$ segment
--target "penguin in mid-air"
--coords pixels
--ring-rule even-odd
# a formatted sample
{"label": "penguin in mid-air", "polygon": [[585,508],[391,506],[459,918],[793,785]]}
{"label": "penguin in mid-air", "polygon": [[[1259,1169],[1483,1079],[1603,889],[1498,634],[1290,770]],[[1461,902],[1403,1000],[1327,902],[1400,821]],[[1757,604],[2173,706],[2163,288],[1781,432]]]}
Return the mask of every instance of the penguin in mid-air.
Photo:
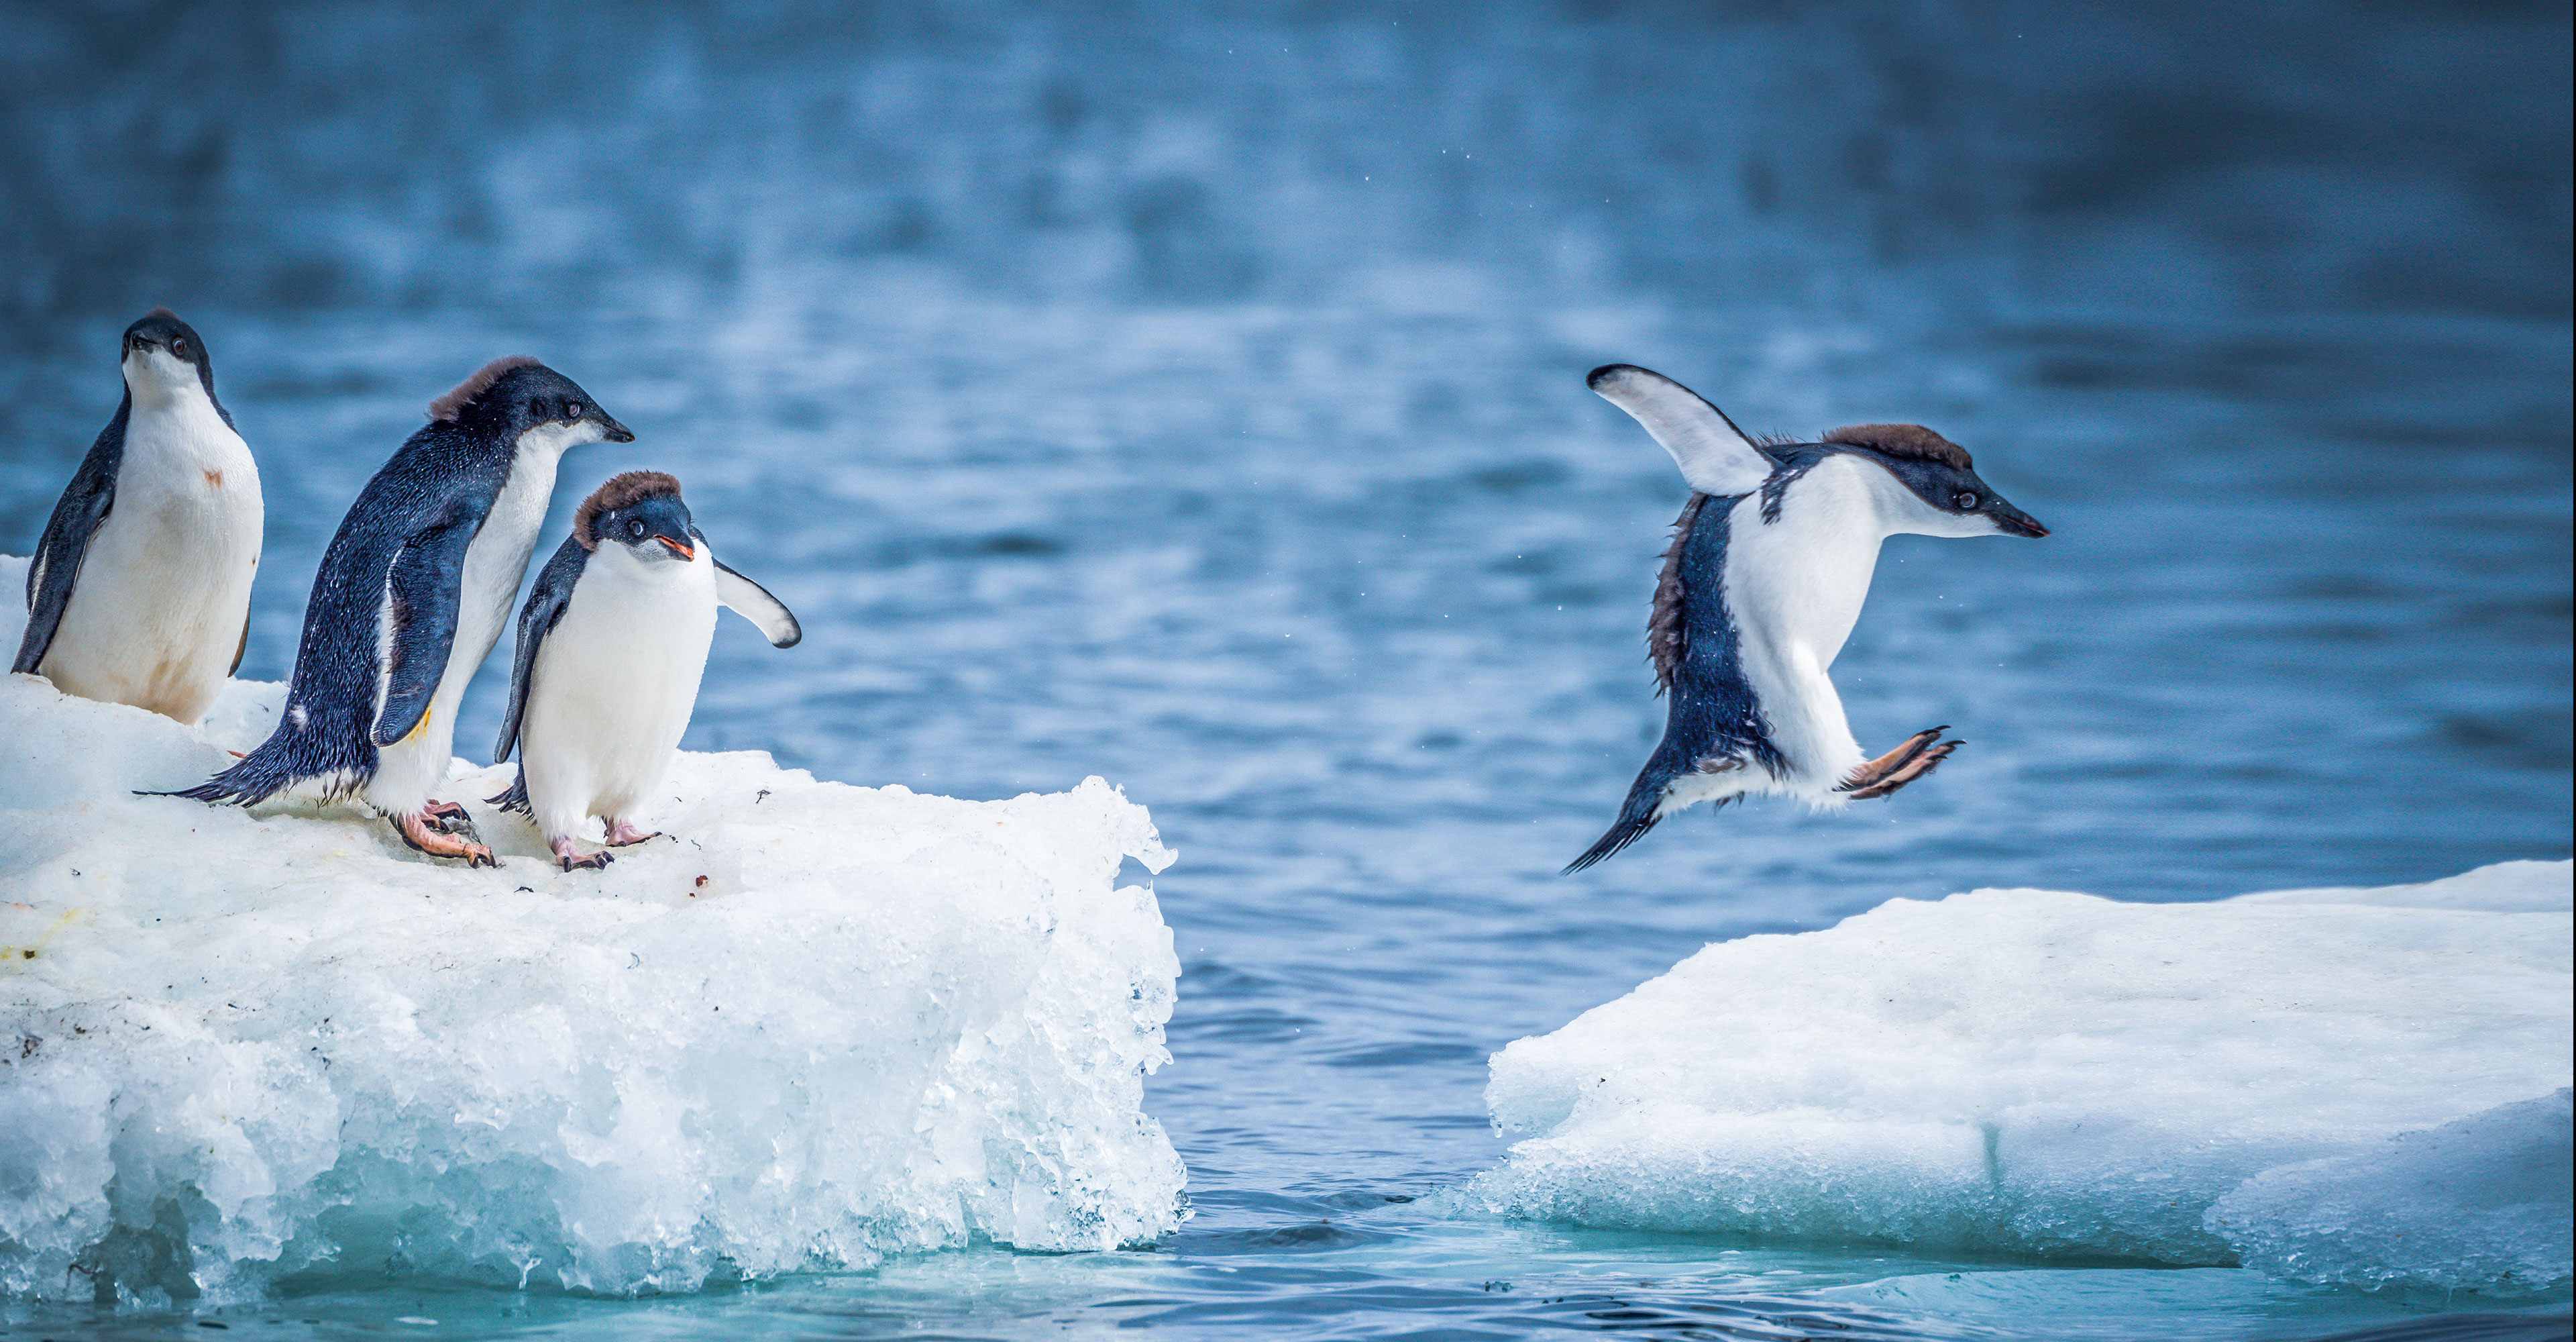
{"label": "penguin in mid-air", "polygon": [[429,407],[430,422],[409,438],[359,493],[317,569],[284,713],[274,733],[248,756],[207,783],[175,794],[213,803],[254,804],[292,785],[314,780],[333,799],[360,793],[419,852],[493,865],[461,805],[428,799],[447,772],[458,701],[506,622],[548,506],[560,457],[570,447],[600,441],[633,442],[633,435],[575,383],[530,357],[497,359]]}
{"label": "penguin in mid-air", "polygon": [[209,709],[246,647],[250,591],[261,550],[264,515],[257,465],[215,393],[210,358],[199,334],[167,309],[157,309],[128,327],[122,339],[123,400],[59,499],[29,567],[28,618],[12,671],[39,673],[68,694],[152,710],[193,726]]}
{"label": "penguin in mid-air", "polygon": [[680,483],[667,474],[639,470],[610,478],[580,506],[569,535],[540,574],[519,616],[509,706],[493,757],[498,764],[518,748],[522,763],[517,783],[491,803],[530,815],[565,870],[608,865],[608,852],[579,853],[575,833],[593,815],[604,820],[604,844],[623,847],[655,837],[634,824],[637,809],[664,777],[690,719],[720,605],[744,614],[777,648],[793,647],[802,631],[789,610],[762,587],[717,560],[681,498]]}
{"label": "penguin in mid-air", "polygon": [[1724,804],[1753,793],[1788,794],[1822,807],[1889,795],[1930,772],[1963,742],[1940,740],[1946,727],[1927,728],[1880,758],[1867,758],[1853,737],[1828,672],[1861,611],[1882,541],[1892,535],[2044,537],[2049,530],[2001,497],[1975,473],[1968,453],[1922,425],[1884,424],[1840,428],[1811,443],[1756,441],[1689,388],[1644,368],[1621,364],[1594,369],[1590,388],[1635,418],[1674,457],[1693,493],[1678,519],[1649,620],[1649,650],[1661,690],[1671,695],[1667,728],[1613,826],[1566,871],[1579,871],[1622,851],[1663,818],[1700,801]]}

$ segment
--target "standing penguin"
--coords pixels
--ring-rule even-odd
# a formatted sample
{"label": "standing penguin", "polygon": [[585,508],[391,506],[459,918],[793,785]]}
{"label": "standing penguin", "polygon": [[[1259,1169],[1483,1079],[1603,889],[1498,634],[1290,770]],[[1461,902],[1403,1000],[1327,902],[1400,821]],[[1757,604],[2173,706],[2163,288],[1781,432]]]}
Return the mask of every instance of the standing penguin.
{"label": "standing penguin", "polygon": [[569,379],[526,356],[497,359],[429,407],[430,418],[368,483],[346,515],[317,572],[281,724],[259,748],[209,782],[173,795],[249,806],[301,781],[318,780],[334,799],[360,793],[418,851],[492,865],[462,807],[427,795],[446,774],[458,700],[504,626],[551,496],[560,455],[572,446],[600,441],[631,442],[634,436]]}
{"label": "standing penguin", "polygon": [[198,333],[166,309],[157,309],[126,328],[121,357],[125,397],[57,502],[28,571],[29,617],[12,670],[41,674],[70,695],[144,708],[192,725],[201,719],[240,660],[246,641],[250,592],[261,549],[264,514],[258,467],[215,394],[210,358]]}
{"label": "standing penguin", "polygon": [[1861,611],[1882,541],[1892,535],[2043,537],[2048,529],[2001,498],[1973,470],[1969,453],[1920,425],[1866,425],[1835,430],[1816,443],[1761,443],[1742,433],[1721,411],[1675,381],[1633,365],[1608,365],[1588,374],[1590,388],[1638,420],[1674,458],[1694,492],[1677,521],[1649,623],[1649,649],[1661,689],[1670,693],[1668,724],[1661,742],[1632,787],[1616,823],[1566,871],[1580,871],[1621,851],[1666,816],[1703,800],[1722,805],[1751,793],[1787,793],[1823,807],[1890,794],[1928,773],[1963,742],[1939,740],[1945,728],[1927,728],[1882,757],[1867,759],[1852,734],[1828,672]]}
{"label": "standing penguin", "polygon": [[609,853],[579,854],[574,833],[593,815],[604,819],[604,843],[622,847],[657,836],[633,824],[636,809],[663,778],[691,716],[720,604],[745,615],[778,648],[795,646],[802,633],[793,615],[767,591],[717,560],[681,498],[679,481],[666,474],[638,470],[612,477],[580,506],[571,532],[542,572],[519,616],[510,703],[494,754],[496,764],[521,749],[521,777],[492,803],[531,815],[564,869],[607,866]]}

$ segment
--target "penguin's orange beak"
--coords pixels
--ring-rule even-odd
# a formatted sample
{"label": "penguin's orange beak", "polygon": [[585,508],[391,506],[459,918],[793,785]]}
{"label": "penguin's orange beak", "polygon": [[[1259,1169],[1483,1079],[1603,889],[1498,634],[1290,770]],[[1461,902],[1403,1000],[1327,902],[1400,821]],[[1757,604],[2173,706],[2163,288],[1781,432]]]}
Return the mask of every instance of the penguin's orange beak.
{"label": "penguin's orange beak", "polygon": [[695,552],[693,547],[683,541],[662,535],[658,535],[654,538],[668,548],[675,556],[684,561],[693,560]]}

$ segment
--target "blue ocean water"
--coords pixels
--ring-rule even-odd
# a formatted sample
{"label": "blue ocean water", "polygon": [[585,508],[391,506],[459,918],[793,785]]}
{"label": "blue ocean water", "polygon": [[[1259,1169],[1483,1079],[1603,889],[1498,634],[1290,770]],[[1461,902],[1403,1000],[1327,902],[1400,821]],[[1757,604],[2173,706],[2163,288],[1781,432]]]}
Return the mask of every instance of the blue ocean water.
{"label": "blue ocean water", "polygon": [[[640,434],[572,456],[550,535],[588,484],[629,466],[674,471],[714,543],[798,610],[809,636],[790,654],[724,629],[687,746],[764,750],[825,777],[982,798],[1108,778],[1149,807],[1181,862],[1153,882],[1186,966],[1167,1066],[1147,1096],[1190,1167],[1195,1218],[1152,1249],[1062,1258],[973,1250],[684,1299],[621,1303],[470,1291],[398,1279],[201,1316],[0,1313],[7,1336],[171,1336],[213,1322],[259,1337],[1014,1337],[1153,1328],[1178,1336],[1492,1337],[1584,1328],[1654,1337],[2307,1337],[2478,1306],[2282,1285],[2245,1272],[1942,1258],[1877,1246],[1732,1242],[1453,1218],[1435,1195],[1500,1158],[1481,1100],[1486,1055],[1622,993],[1713,939],[1817,927],[1890,898],[2029,884],[2152,901],[2419,879],[2570,851],[2567,15],[2511,5],[1571,7],[833,7],[741,2],[645,5],[17,7],[5,18],[0,549],[23,551],[114,399],[114,332],[165,301],[207,334],[224,398],[262,461],[270,532],[244,676],[284,677],[312,567],[346,503],[438,392],[493,354],[541,353]],[[1681,486],[1665,456],[1581,382],[1613,359],[1663,369],[1761,430],[1919,419],[1960,442],[2051,539],[1892,542],[1838,678],[1865,745],[1945,722],[1972,743],[1929,784],[1831,818],[1772,803],[1688,816],[1579,879],[1554,874],[1604,827],[1661,726],[1641,625]],[[489,739],[504,673],[486,668],[458,740]]]}

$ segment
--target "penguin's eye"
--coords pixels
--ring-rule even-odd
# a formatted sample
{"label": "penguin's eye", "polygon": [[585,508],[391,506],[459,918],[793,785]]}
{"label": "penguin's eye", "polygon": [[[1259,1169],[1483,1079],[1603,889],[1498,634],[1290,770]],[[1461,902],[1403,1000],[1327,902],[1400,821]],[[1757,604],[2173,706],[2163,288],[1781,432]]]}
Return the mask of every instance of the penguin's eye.
{"label": "penguin's eye", "polygon": [[562,418],[567,421],[577,421],[582,417],[584,410],[583,404],[576,399],[565,403]]}
{"label": "penguin's eye", "polygon": [[1972,492],[1963,491],[1956,494],[1953,501],[1955,507],[1963,511],[1975,508],[1980,502],[1978,494]]}
{"label": "penguin's eye", "polygon": [[173,338],[170,344],[170,348],[173,355],[184,359],[188,354],[188,343],[184,337]]}
{"label": "penguin's eye", "polygon": [[640,520],[630,520],[626,525],[626,531],[630,538],[641,541],[647,534],[647,526]]}

